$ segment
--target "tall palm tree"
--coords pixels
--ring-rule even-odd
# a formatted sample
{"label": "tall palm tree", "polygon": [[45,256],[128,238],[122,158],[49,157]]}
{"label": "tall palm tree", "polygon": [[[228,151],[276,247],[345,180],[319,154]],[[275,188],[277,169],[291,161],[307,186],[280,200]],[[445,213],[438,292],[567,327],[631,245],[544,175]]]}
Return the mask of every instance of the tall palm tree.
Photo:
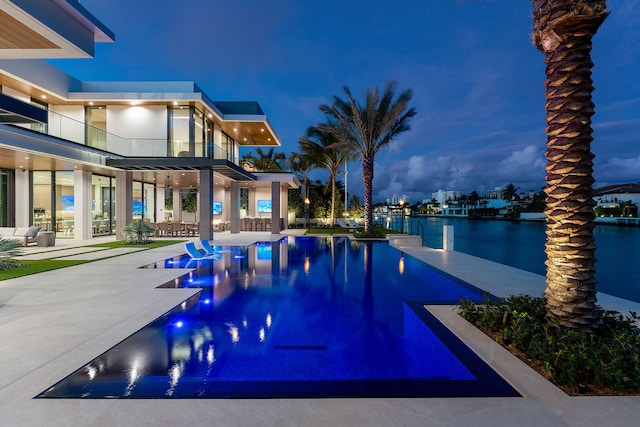
{"label": "tall palm tree", "polygon": [[374,175],[374,162],[376,153],[396,137],[409,129],[409,121],[416,113],[415,108],[407,108],[412,96],[412,90],[406,90],[395,99],[396,82],[388,82],[382,94],[377,86],[366,92],[364,105],[360,104],[353,96],[347,85],[343,87],[346,96],[346,100],[334,95],[332,105],[322,104],[319,109],[328,116],[332,124],[321,128],[334,134],[338,141],[338,148],[351,152],[360,156],[362,160],[363,179],[364,183],[365,234],[371,234],[373,229],[372,220],[372,187]]}
{"label": "tall palm tree", "polygon": [[546,197],[547,237],[545,249],[547,256],[547,278],[546,283],[547,315],[558,319],[561,325],[587,331],[592,330],[595,319],[596,294],[594,225],[593,176],[593,155],[591,151],[592,132],[591,121],[594,111],[592,99],[591,56],[592,38],[608,14],[605,0],[533,0],[533,40],[536,47],[545,55],[546,73],[546,108],[547,134]]}
{"label": "tall palm tree", "polygon": [[[309,157],[316,166],[329,169],[330,175],[327,185],[331,187],[331,213],[330,215],[332,227],[335,225],[336,176],[340,168],[349,158],[346,151],[337,148],[338,142],[334,133],[330,132],[325,128],[315,127],[309,127],[303,137],[299,141],[300,151]],[[331,126],[329,124],[324,126]]]}

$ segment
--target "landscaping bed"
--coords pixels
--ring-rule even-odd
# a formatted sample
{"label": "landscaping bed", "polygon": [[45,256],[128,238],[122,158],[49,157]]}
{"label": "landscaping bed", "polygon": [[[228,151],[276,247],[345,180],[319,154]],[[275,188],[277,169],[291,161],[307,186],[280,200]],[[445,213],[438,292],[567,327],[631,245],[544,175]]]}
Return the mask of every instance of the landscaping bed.
{"label": "landscaping bed", "polygon": [[459,314],[568,394],[573,395],[611,396],[620,395],[640,395],[640,331],[638,327],[639,317],[634,313],[624,316],[616,312],[597,309],[597,328],[592,334],[565,328],[546,318],[545,299],[518,295],[499,300],[489,299],[481,303],[475,303],[469,300],[461,301]]}

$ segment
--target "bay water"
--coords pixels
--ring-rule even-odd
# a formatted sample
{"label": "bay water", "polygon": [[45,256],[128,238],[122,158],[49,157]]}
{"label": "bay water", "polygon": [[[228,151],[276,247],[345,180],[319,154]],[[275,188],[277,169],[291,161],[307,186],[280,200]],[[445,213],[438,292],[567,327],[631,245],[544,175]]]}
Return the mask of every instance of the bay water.
{"label": "bay water", "polygon": [[[454,249],[461,252],[542,275],[546,275],[544,246],[546,238],[544,221],[475,220],[431,217],[404,217],[394,216],[389,224],[389,228],[414,234],[424,234],[424,244],[429,247],[442,249],[442,231],[444,225],[452,225],[454,229]],[[608,225],[597,225],[594,232],[597,247],[596,252],[597,261],[596,266],[597,291],[640,303],[640,228],[636,227]],[[423,233],[419,228],[418,223],[422,224]]]}

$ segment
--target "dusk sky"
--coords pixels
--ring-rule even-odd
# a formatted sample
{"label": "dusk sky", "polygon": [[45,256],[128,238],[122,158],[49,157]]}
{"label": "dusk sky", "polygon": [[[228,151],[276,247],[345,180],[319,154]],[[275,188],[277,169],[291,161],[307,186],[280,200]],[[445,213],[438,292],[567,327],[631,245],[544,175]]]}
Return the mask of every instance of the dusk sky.
{"label": "dusk sky", "polygon": [[[157,0],[82,0],[82,4],[116,34],[116,43],[96,45],[95,59],[50,61],[68,73],[84,81],[121,80],[187,80],[196,82],[213,100],[258,101],[283,144],[281,151],[290,154],[307,127],[324,121],[318,105],[331,102],[333,95],[343,96],[342,86],[349,86],[358,99],[363,99],[366,89],[395,79],[399,91],[411,89],[417,114],[410,123],[412,129],[395,140],[375,157],[374,201],[382,201],[393,194],[408,194],[412,203],[428,197],[439,189],[480,192],[513,182],[521,191],[538,190],[544,185],[545,143],[544,57],[532,44],[531,2],[527,0],[403,0],[393,2],[374,0],[279,0],[193,1]],[[607,0],[610,15],[593,39],[594,80],[596,113],[593,119],[596,187],[640,180],[640,0]],[[349,164],[348,192],[362,194],[361,166],[356,160]]]}

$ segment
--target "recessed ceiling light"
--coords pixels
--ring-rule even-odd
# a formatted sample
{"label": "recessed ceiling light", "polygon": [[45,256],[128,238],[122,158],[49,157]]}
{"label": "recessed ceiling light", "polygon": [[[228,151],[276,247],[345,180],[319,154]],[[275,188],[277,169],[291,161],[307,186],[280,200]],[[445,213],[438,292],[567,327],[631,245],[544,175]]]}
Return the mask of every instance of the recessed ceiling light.
{"label": "recessed ceiling light", "polygon": [[178,104],[177,100],[176,102],[175,100],[173,103],[174,106],[177,106]]}
{"label": "recessed ceiling light", "polygon": [[262,128],[259,130],[262,132],[264,132],[264,129]]}
{"label": "recessed ceiling light", "polygon": [[236,132],[237,132],[237,128],[233,128],[233,131]]}
{"label": "recessed ceiling light", "polygon": [[27,160],[30,158],[27,156],[26,155],[24,159]]}
{"label": "recessed ceiling light", "polygon": [[210,118],[213,116],[212,113],[209,113],[208,116]]}
{"label": "recessed ceiling light", "polygon": [[89,101],[89,105],[94,105],[94,102],[93,101]]}
{"label": "recessed ceiling light", "polygon": [[43,94],[42,96],[41,94],[41,98],[43,99],[47,99],[47,96]]}

